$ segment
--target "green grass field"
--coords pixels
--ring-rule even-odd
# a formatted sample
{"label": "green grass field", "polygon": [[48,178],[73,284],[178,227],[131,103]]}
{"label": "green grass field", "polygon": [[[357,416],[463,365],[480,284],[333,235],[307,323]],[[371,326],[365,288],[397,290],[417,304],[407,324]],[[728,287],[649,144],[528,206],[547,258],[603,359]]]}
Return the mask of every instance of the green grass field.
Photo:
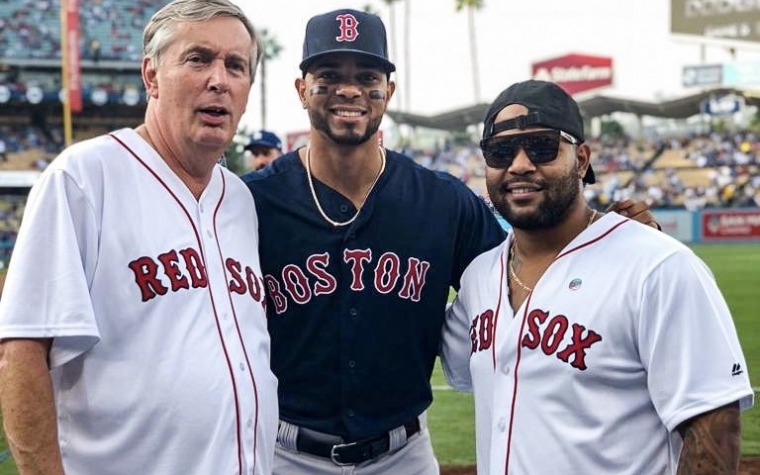
{"label": "green grass field", "polygon": [[[760,386],[760,245],[703,245],[694,247],[695,252],[706,261],[713,271],[733,314],[754,387]],[[446,384],[440,368],[436,368],[432,381],[435,391],[435,400],[429,412],[429,423],[436,453],[442,465],[469,465],[474,463],[474,423],[472,395],[455,392],[446,388]],[[760,409],[754,407],[743,414],[742,451],[744,455],[760,456]],[[18,475],[11,458],[0,462],[0,475]],[[0,432],[0,455],[7,445],[5,439]]]}

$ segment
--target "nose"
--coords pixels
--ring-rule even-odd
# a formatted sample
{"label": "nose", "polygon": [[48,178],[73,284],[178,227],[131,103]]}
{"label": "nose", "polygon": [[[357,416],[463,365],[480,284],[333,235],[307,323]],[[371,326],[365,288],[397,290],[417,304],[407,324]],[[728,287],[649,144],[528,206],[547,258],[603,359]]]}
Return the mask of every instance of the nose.
{"label": "nose", "polygon": [[337,95],[349,98],[354,98],[360,96],[362,92],[358,85],[352,82],[342,82],[338,87],[336,91]]}
{"label": "nose", "polygon": [[530,159],[524,149],[520,147],[508,169],[509,173],[517,175],[523,175],[535,171],[536,167]]}
{"label": "nose", "polygon": [[220,94],[229,91],[230,87],[229,77],[227,71],[226,66],[223,60],[215,60],[210,67],[210,74],[208,82],[208,89],[213,92]]}

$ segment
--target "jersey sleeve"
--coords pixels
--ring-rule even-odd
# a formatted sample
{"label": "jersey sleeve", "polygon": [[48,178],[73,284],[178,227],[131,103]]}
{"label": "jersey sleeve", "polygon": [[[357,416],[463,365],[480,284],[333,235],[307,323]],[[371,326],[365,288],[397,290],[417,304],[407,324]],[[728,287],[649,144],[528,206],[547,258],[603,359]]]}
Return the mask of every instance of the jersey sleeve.
{"label": "jersey sleeve", "polygon": [[460,194],[460,216],[458,230],[459,238],[456,242],[455,259],[451,280],[454,284],[455,290],[459,290],[461,275],[475,257],[495,247],[503,241],[506,233],[496,219],[493,213],[485,203],[468,188],[460,182],[462,189],[458,190]]}
{"label": "jersey sleeve", "polygon": [[641,359],[648,376],[648,387],[656,409],[666,427],[672,431],[681,423],[695,416],[738,400],[743,411],[753,405],[753,393],[749,380],[745,361],[731,314],[709,268],[689,250],[685,249],[670,256],[657,266],[645,281],[642,291],[642,301],[638,339]]}
{"label": "jersey sleeve", "polygon": [[472,380],[469,367],[471,350],[470,333],[471,323],[468,318],[464,301],[466,297],[460,293],[455,299],[453,303],[447,307],[442,334],[440,357],[444,374],[449,385],[459,391],[472,392]]}
{"label": "jersey sleeve", "polygon": [[99,335],[89,294],[89,283],[97,261],[97,227],[93,208],[80,187],[61,169],[53,169],[43,174],[31,191],[10,263],[0,303],[0,338],[53,338],[50,354],[51,367],[60,366],[89,349],[98,341]]}

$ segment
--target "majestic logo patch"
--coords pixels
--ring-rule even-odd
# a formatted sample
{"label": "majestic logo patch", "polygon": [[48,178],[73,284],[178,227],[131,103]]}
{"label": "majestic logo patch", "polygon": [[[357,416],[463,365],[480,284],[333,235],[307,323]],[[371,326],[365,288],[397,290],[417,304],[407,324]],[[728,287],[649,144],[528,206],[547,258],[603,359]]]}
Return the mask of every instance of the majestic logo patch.
{"label": "majestic logo patch", "polygon": [[576,278],[571,281],[569,285],[569,289],[574,291],[579,289],[582,285],[582,280],[578,278]]}
{"label": "majestic logo patch", "polygon": [[732,376],[737,376],[742,374],[743,372],[743,370],[740,363],[734,363],[732,367],[732,373],[731,371]]}
{"label": "majestic logo patch", "polygon": [[339,27],[340,31],[340,35],[336,37],[336,41],[341,42],[345,41],[352,42],[356,40],[359,35],[358,26],[359,23],[353,14],[343,14],[336,17],[336,18],[340,23]]}

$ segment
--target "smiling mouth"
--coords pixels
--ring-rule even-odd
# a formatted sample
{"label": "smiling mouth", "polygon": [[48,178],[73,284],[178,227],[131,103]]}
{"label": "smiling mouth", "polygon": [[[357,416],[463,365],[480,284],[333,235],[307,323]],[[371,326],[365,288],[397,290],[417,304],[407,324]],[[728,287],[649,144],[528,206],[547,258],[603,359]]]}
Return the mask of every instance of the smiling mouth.
{"label": "smiling mouth", "polygon": [[332,113],[338,117],[352,119],[362,117],[365,113],[365,112],[357,110],[333,109]]}

